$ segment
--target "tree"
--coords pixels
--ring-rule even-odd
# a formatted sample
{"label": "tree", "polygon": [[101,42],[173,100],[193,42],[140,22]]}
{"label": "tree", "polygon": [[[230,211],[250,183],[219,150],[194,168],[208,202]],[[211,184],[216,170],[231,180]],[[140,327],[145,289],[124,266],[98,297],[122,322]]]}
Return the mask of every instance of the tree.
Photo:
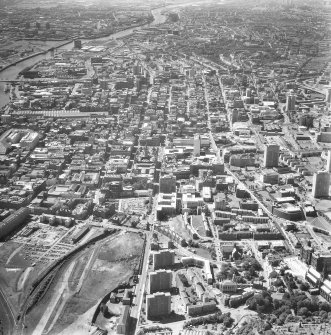
{"label": "tree", "polygon": [[303,307],[299,309],[298,314],[300,316],[307,316],[309,315],[309,311],[307,307]]}
{"label": "tree", "polygon": [[250,275],[250,276],[255,277],[256,276],[256,272],[254,268],[252,266],[248,271]]}
{"label": "tree", "polygon": [[163,212],[159,212],[158,215],[158,219],[161,221],[166,221],[168,220],[168,216],[167,214]]}
{"label": "tree", "polygon": [[136,228],[138,224],[138,221],[134,220],[131,221],[131,226],[132,228]]}
{"label": "tree", "polygon": [[309,284],[307,283],[301,283],[299,286],[300,290],[304,291],[308,291],[309,288]]}
{"label": "tree", "polygon": [[227,279],[228,275],[227,271],[226,270],[222,270],[219,272],[218,273],[216,277],[218,281],[222,281]]}
{"label": "tree", "polygon": [[264,332],[264,335],[276,335],[276,333],[272,330],[268,330]]}
{"label": "tree", "polygon": [[281,307],[282,303],[281,300],[275,299],[273,301],[273,306],[275,310],[277,310]]}
{"label": "tree", "polygon": [[273,285],[276,287],[284,286],[283,285],[283,281],[279,278],[278,278],[274,281]]}
{"label": "tree", "polygon": [[331,311],[331,305],[329,303],[323,302],[319,305],[319,309],[322,311],[329,312]]}

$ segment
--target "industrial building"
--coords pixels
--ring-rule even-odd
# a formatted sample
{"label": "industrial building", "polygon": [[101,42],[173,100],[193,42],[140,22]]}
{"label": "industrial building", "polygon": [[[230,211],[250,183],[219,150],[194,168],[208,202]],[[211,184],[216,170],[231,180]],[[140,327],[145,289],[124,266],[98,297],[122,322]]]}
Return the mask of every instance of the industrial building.
{"label": "industrial building", "polygon": [[160,178],[160,183],[159,192],[162,193],[168,194],[175,193],[176,191],[176,177],[173,175],[165,175],[161,177]]}

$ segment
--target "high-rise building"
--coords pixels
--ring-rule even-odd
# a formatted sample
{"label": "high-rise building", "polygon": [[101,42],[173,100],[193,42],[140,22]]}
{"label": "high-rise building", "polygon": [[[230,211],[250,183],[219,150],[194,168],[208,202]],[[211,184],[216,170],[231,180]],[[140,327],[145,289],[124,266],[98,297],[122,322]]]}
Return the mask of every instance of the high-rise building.
{"label": "high-rise building", "polygon": [[196,134],[195,136],[194,134],[194,156],[200,156],[201,142],[201,140],[200,135]]}
{"label": "high-rise building", "polygon": [[327,158],[326,171],[329,173],[331,173],[331,150],[329,150],[328,153]]}
{"label": "high-rise building", "polygon": [[324,269],[327,273],[330,273],[331,271],[331,254],[327,252],[328,253],[321,253],[317,251],[316,251],[312,254],[311,259],[311,264],[313,268],[317,271],[321,273]]}
{"label": "high-rise building", "polygon": [[236,108],[235,107],[232,111],[232,119],[231,121],[233,125],[234,123],[239,121],[239,115],[240,113],[238,109]]}
{"label": "high-rise building", "polygon": [[158,270],[154,272],[150,272],[149,277],[149,293],[151,294],[155,292],[165,291],[169,291],[172,287],[173,273],[171,270]]}
{"label": "high-rise building", "polygon": [[218,193],[217,196],[214,197],[214,200],[215,210],[221,210],[225,211],[226,209],[226,197],[224,193]]}
{"label": "high-rise building", "polygon": [[286,111],[288,112],[295,111],[296,97],[294,93],[290,93],[287,97],[286,104]]}
{"label": "high-rise building", "polygon": [[331,86],[330,86],[326,88],[326,99],[325,101],[327,105],[327,107],[330,107],[331,103]]}
{"label": "high-rise building", "polygon": [[166,250],[161,250],[163,251],[155,252],[153,255],[153,264],[154,270],[161,269],[163,269],[171,266],[174,265],[175,259],[175,253],[174,251]]}
{"label": "high-rise building", "polygon": [[134,75],[141,75],[143,72],[143,67],[139,64],[135,64],[132,69]]}
{"label": "high-rise building", "polygon": [[76,40],[74,40],[74,48],[79,49],[83,48],[82,47],[82,41],[78,39]]}
{"label": "high-rise building", "polygon": [[130,307],[126,305],[121,315],[117,325],[117,334],[127,334],[128,327],[130,322]]}
{"label": "high-rise building", "polygon": [[171,175],[165,175],[160,177],[160,188],[159,192],[162,193],[170,194],[171,193],[175,193],[176,191],[176,178],[175,176],[170,174]]}
{"label": "high-rise building", "polygon": [[279,158],[279,145],[273,144],[268,144],[270,145],[266,145],[264,152],[264,167],[269,168],[276,167],[278,166]]}
{"label": "high-rise building", "polygon": [[170,314],[171,310],[171,294],[167,292],[168,293],[161,293],[159,292],[154,294],[148,295],[146,297],[146,301],[147,319],[149,319],[152,317],[157,317]]}
{"label": "high-rise building", "polygon": [[313,178],[312,195],[314,198],[323,197],[329,196],[330,178],[330,173],[326,171],[318,171],[318,172],[314,174]]}

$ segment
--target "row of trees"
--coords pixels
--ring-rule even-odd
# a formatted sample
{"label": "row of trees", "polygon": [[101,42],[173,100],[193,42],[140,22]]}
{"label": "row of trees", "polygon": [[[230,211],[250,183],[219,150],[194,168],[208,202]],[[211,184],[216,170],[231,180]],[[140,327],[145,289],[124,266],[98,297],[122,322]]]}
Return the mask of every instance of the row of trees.
{"label": "row of trees", "polygon": [[222,314],[221,310],[218,312],[211,315],[205,316],[203,316],[198,318],[194,318],[189,320],[184,323],[184,328],[190,327],[191,326],[195,327],[200,325],[214,323],[222,324],[227,327],[231,327],[234,321],[235,320],[231,318],[230,312]]}
{"label": "row of trees", "polygon": [[281,325],[297,317],[302,318],[319,317],[323,320],[331,320],[331,304],[324,302],[319,302],[317,297],[312,296],[310,299],[304,292],[299,292],[295,294],[291,295],[288,293],[284,293],[282,299],[273,299],[268,291],[264,291],[259,294],[254,296],[247,301],[248,308],[257,312],[260,314],[269,314],[268,318],[272,325],[274,323]]}

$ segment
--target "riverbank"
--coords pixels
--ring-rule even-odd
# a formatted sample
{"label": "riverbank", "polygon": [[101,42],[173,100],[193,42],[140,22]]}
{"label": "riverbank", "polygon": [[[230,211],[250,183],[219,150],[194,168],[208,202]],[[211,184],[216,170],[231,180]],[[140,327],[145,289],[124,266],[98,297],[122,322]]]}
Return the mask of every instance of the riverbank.
{"label": "riverbank", "polygon": [[[32,54],[20,59],[20,60],[13,62],[0,69],[0,73],[4,71],[13,66],[15,66],[20,63],[30,59],[41,55],[46,54],[52,50],[54,50],[74,42],[72,40],[68,41],[67,39],[67,41],[55,47],[51,47],[43,51],[41,51],[37,53]],[[9,79],[8,81],[10,81]]]}
{"label": "riverbank", "polygon": [[[15,66],[20,63],[30,59],[47,53],[53,50],[56,50],[62,47],[70,44],[74,42],[73,38],[70,40],[65,40],[65,42],[57,46],[53,47],[51,47],[43,51],[29,55],[17,61],[11,63],[7,65],[0,69],[0,73],[4,71],[13,66]],[[142,28],[152,24],[155,20],[153,13],[153,19],[149,22],[141,24],[134,25],[129,27],[122,30],[116,31],[105,35],[86,38],[76,38],[85,41],[89,41],[100,40],[111,37],[112,36],[121,33],[125,33],[126,31],[130,31],[133,29]],[[20,39],[23,41],[40,41],[42,40],[36,39]],[[48,40],[45,42],[51,42],[62,41],[64,40]],[[165,7],[166,6],[161,6],[163,7],[156,8],[155,10]]]}

